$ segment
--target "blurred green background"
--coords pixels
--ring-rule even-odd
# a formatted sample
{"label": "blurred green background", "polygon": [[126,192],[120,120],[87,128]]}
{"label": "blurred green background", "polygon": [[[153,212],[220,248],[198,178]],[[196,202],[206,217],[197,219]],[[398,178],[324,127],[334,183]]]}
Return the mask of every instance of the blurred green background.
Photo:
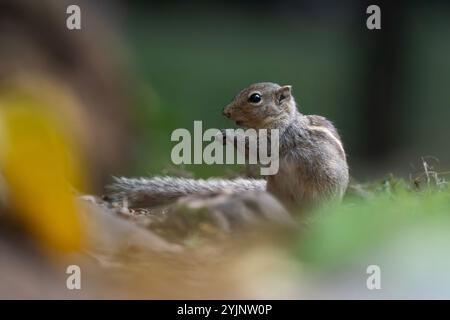
{"label": "blurred green background", "polygon": [[[193,120],[203,120],[205,127],[221,128],[234,126],[221,115],[222,109],[240,89],[253,82],[270,81],[292,85],[301,113],[325,115],[336,124],[344,139],[353,176],[364,179],[390,172],[405,175],[413,171],[421,156],[433,155],[440,160],[439,167],[448,167],[450,162],[449,142],[450,128],[448,121],[450,114],[450,43],[447,38],[450,33],[450,6],[443,1],[421,2],[417,1],[402,5],[387,4],[382,10],[382,30],[370,31],[365,28],[365,2],[345,2],[338,4],[333,1],[300,1],[298,5],[288,1],[275,4],[267,2],[221,2],[213,4],[200,1],[188,4],[176,1],[165,5],[140,2],[128,6],[123,25],[124,29],[123,39],[127,44],[136,81],[132,88],[135,99],[131,109],[135,122],[137,139],[132,149],[133,165],[129,172],[135,174],[158,173],[170,163],[170,151],[175,143],[170,142],[170,133],[176,128],[193,129]],[[192,165],[185,167],[199,176],[223,174],[228,167]]]}
{"label": "blurred green background", "polygon": [[[422,156],[433,156],[441,162],[427,158],[440,171],[450,168],[450,151],[449,146],[450,84],[450,4],[443,0],[421,1],[378,1],[381,8],[381,30],[368,30],[366,25],[368,1],[334,1],[330,0],[234,1],[98,1],[78,0],[82,17],[82,30],[68,30],[65,25],[67,1],[46,0],[39,3],[27,0],[5,0],[0,3],[0,86],[19,74],[40,79],[48,78],[73,90],[85,115],[85,134],[96,139],[85,139],[90,162],[95,164],[93,174],[100,172],[101,185],[109,181],[112,174],[134,175],[159,174],[171,166],[170,154],[175,142],[170,142],[170,134],[177,128],[192,129],[194,120],[202,120],[205,129],[233,127],[233,123],[222,116],[222,108],[243,88],[254,82],[268,81],[292,85],[301,113],[325,115],[335,123],[343,138],[353,177],[364,181],[390,173],[406,176],[418,168]],[[224,166],[189,165],[184,168],[200,177],[223,174],[244,168]],[[42,81],[28,81],[38,87]]]}

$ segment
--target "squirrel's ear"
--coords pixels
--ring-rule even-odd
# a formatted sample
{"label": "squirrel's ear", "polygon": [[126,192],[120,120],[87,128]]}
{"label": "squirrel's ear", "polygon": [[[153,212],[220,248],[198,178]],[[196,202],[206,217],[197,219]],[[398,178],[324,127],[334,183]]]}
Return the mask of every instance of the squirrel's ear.
{"label": "squirrel's ear", "polygon": [[289,100],[291,97],[292,86],[288,85],[284,85],[286,86],[282,86],[277,92],[278,102],[280,104],[286,100]]}

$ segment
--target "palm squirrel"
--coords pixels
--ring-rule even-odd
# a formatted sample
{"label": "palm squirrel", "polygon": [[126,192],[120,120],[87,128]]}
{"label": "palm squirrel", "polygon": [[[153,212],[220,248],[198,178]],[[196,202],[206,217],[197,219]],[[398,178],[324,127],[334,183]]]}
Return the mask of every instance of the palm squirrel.
{"label": "palm squirrel", "polygon": [[258,129],[279,129],[279,171],[274,175],[268,176],[267,180],[261,179],[236,179],[232,180],[216,179],[198,180],[165,176],[149,178],[115,178],[114,184],[110,186],[112,199],[119,200],[127,199],[129,207],[150,207],[169,203],[183,196],[201,194],[212,194],[227,190],[238,192],[254,190],[266,190],[271,193],[288,208],[309,206],[333,199],[341,199],[348,185],[349,175],[345,152],[339,134],[331,122],[322,116],[301,114],[298,110],[290,86],[281,86],[275,83],[266,82],[253,84],[241,91],[223,111],[224,115],[233,120],[239,127]]}

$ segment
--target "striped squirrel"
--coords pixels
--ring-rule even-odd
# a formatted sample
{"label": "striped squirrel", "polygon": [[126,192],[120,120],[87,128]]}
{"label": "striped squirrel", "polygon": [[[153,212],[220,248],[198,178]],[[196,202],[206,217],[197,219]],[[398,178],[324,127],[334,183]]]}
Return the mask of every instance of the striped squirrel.
{"label": "striped squirrel", "polygon": [[241,91],[223,111],[224,115],[233,120],[239,127],[258,129],[279,129],[279,172],[264,179],[236,179],[232,180],[218,179],[198,180],[165,176],[149,178],[115,178],[115,182],[110,187],[112,200],[118,201],[126,199],[130,207],[150,207],[169,203],[183,196],[201,194],[212,194],[227,190],[234,192],[267,190],[277,198],[288,208],[303,207],[334,199],[341,199],[348,185],[349,175],[345,152],[339,135],[332,123],[322,116],[301,114],[298,110],[290,86],[281,86],[274,83],[265,82],[253,84]]}

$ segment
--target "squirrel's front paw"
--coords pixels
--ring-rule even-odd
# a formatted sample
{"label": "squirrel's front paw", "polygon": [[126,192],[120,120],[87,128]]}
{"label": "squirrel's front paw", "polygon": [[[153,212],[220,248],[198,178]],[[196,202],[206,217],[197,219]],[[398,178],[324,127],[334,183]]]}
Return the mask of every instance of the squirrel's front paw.
{"label": "squirrel's front paw", "polygon": [[226,133],[225,129],[222,129],[218,131],[218,132],[214,137],[217,142],[223,145],[225,145],[227,141],[226,137]]}

